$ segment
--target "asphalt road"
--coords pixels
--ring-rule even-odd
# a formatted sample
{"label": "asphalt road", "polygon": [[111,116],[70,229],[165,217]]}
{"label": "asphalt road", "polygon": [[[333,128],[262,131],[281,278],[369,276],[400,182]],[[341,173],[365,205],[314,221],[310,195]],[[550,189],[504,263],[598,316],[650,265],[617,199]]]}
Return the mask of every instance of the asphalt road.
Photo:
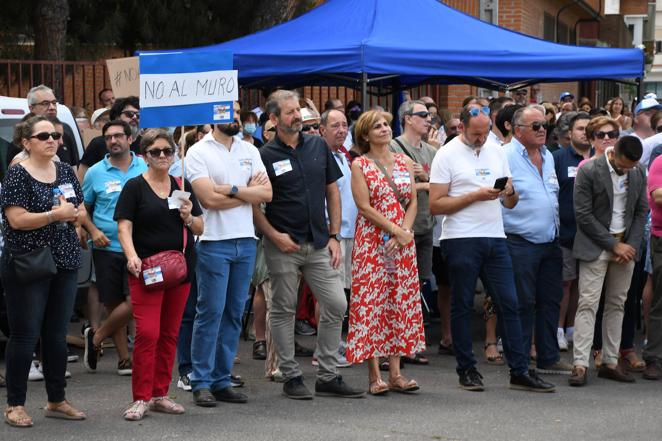
{"label": "asphalt road", "polygon": [[[198,408],[191,402],[191,394],[177,389],[174,381],[170,390],[171,395],[186,407],[186,414],[178,416],[150,413],[142,422],[125,422],[121,414],[131,400],[130,378],[115,375],[116,358],[113,350],[106,350],[96,374],[86,373],[81,362],[71,363],[69,369],[73,375],[68,384],[67,397],[88,414],[88,421],[70,422],[44,418],[40,409],[46,402],[44,382],[30,382],[27,407],[36,422],[32,429],[15,429],[0,423],[0,440],[166,440],[170,439],[203,440],[538,440],[662,440],[662,382],[649,382],[638,376],[636,384],[626,385],[597,378],[591,369],[588,386],[580,389],[569,388],[566,376],[545,376],[558,387],[555,394],[539,394],[508,390],[508,368],[484,364],[477,328],[474,350],[481,360],[478,367],[485,378],[486,392],[479,393],[462,391],[457,386],[454,357],[436,355],[436,346],[429,346],[430,366],[407,366],[403,373],[417,380],[423,389],[416,395],[391,394],[385,397],[370,397],[359,399],[316,398],[312,401],[299,402],[281,397],[282,385],[263,379],[263,363],[251,359],[251,342],[240,342],[241,363],[234,368],[247,382],[244,391],[251,397],[248,404],[221,404],[213,409]],[[344,379],[353,384],[367,386],[367,371],[364,365],[341,370]],[[314,371],[308,358],[301,358],[307,385],[312,389],[314,385]],[[306,337],[299,340],[310,347],[314,344],[314,337]],[[6,389],[0,389],[0,400],[6,401]],[[433,331],[429,343],[437,339]],[[4,360],[0,360],[0,366],[4,371]]]}

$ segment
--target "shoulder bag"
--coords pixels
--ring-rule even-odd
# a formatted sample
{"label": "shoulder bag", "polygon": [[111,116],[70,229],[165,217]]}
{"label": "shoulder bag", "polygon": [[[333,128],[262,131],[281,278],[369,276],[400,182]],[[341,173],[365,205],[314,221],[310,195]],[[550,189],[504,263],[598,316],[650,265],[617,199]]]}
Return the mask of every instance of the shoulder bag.
{"label": "shoulder bag", "polygon": [[372,159],[376,165],[382,173],[386,179],[388,183],[402,207],[403,211],[406,211],[406,208],[402,194],[399,191],[396,185],[392,179],[388,174],[386,170],[380,162],[375,159]]}
{"label": "shoulder bag", "polygon": [[51,248],[47,246],[38,248],[26,253],[17,254],[10,251],[11,259],[17,279],[22,283],[26,284],[44,279],[53,276],[57,273],[57,268],[52,255]]}

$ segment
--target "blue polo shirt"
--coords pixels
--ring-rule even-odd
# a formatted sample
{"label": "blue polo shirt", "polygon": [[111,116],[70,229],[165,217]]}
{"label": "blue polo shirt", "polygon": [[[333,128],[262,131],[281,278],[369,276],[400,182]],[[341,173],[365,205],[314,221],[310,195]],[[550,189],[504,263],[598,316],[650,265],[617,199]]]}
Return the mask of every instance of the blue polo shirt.
{"label": "blue polo shirt", "polygon": [[541,147],[542,163],[542,176],[530,160],[526,148],[514,137],[511,142],[504,146],[512,175],[513,185],[519,195],[519,201],[513,209],[502,208],[504,227],[505,233],[518,235],[530,242],[538,244],[547,243],[557,239],[559,228],[559,212],[558,197],[559,187],[554,167],[554,160],[551,153],[545,147]]}
{"label": "blue polo shirt", "polygon": [[559,185],[559,194],[558,198],[559,202],[560,230],[559,237],[561,246],[572,249],[576,232],[576,225],[573,194],[575,177],[579,163],[585,158],[579,154],[571,147],[562,148],[553,152],[554,165]]}
{"label": "blue polo shirt", "polygon": [[99,249],[110,251],[123,252],[118,239],[118,232],[117,223],[113,218],[117,201],[122,189],[127,181],[132,178],[138,176],[147,171],[147,166],[144,160],[131,152],[132,161],[126,173],[110,164],[109,154],[101,161],[92,166],[85,175],[82,187],[85,204],[93,207],[93,215],[92,220],[96,227],[104,233],[110,241],[110,246]]}

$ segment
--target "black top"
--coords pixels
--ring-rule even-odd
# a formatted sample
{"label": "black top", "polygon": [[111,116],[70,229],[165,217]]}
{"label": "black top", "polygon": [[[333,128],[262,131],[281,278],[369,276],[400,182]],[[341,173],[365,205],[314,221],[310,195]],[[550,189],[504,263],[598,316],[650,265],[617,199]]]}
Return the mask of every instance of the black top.
{"label": "black top", "polygon": [[50,246],[53,258],[58,268],[70,270],[77,270],[80,265],[80,246],[73,224],[67,223],[67,229],[58,229],[55,222],[43,227],[28,231],[14,230],[10,225],[5,214],[5,208],[11,206],[20,206],[32,213],[45,213],[53,208],[53,189],[69,184],[69,188],[74,190],[75,196],[66,199],[78,207],[83,201],[83,196],[81,188],[73,170],[68,164],[61,162],[55,162],[56,170],[56,178],[54,182],[44,183],[33,178],[24,167],[19,164],[9,169],[3,183],[1,196],[3,225],[5,237],[5,245],[8,250],[18,253],[25,253],[41,247]]}
{"label": "black top", "polygon": [[[157,196],[141,174],[127,181],[121,192],[115,208],[114,218],[116,221],[122,219],[130,220],[133,224],[133,243],[139,258],[143,259],[163,251],[172,250],[182,251],[183,245],[183,232],[184,224],[177,209],[169,209],[167,199],[163,199]],[[195,264],[194,238],[191,230],[185,228],[188,235],[185,253],[189,272],[194,271]],[[193,206],[191,212],[193,216],[200,216],[202,211],[189,182],[185,181],[185,191],[190,192]],[[171,186],[169,194],[180,187],[174,177],[170,176]]]}
{"label": "black top", "polygon": [[[106,144],[103,136],[99,136],[92,139],[88,145],[79,163],[86,165],[89,168],[104,159],[105,156],[108,152]],[[140,155],[140,146],[141,136],[138,136],[136,140],[130,145],[130,150],[137,155]]]}
{"label": "black top", "polygon": [[296,148],[289,147],[276,137],[260,149],[261,158],[265,166],[273,188],[273,197],[271,202],[266,204],[266,217],[274,228],[280,232],[288,233],[296,243],[312,242],[316,249],[321,249],[327,245],[329,238],[325,212],[326,186],[338,180],[343,175],[325,141],[319,136],[300,134],[299,142]]}

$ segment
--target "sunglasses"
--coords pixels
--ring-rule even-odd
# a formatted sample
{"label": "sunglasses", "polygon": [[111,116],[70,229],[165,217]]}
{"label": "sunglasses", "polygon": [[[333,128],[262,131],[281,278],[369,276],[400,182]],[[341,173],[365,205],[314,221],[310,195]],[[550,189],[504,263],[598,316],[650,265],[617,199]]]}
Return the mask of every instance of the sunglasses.
{"label": "sunglasses", "polygon": [[276,128],[277,127],[273,126],[265,131],[269,132],[276,132]]}
{"label": "sunglasses", "polygon": [[169,148],[157,149],[151,149],[146,151],[146,154],[150,155],[153,158],[159,158],[162,154],[166,157],[170,157],[174,155],[174,151],[173,149],[168,147]]}
{"label": "sunglasses", "polygon": [[59,140],[62,136],[60,133],[56,132],[41,132],[37,134],[29,137],[32,138],[36,138],[41,141],[47,141],[50,137],[54,140]]}
{"label": "sunglasses", "polygon": [[114,139],[122,139],[126,137],[127,135],[123,133],[117,133],[115,134],[109,134],[104,136],[104,140],[107,141],[111,141]]}
{"label": "sunglasses", "polygon": [[318,130],[320,125],[319,123],[314,123],[316,124],[307,125],[303,125],[302,127],[302,131],[306,132],[312,130],[312,129],[317,130]]}
{"label": "sunglasses", "polygon": [[529,125],[520,124],[517,126],[522,127],[528,127],[537,132],[538,131],[542,129],[548,130],[548,125],[547,123],[539,122],[534,122]]}
{"label": "sunglasses", "polygon": [[415,116],[417,116],[424,119],[428,118],[430,115],[431,114],[427,111],[420,111],[418,112],[414,112],[410,113],[410,115]]}
{"label": "sunglasses", "polygon": [[130,119],[133,119],[134,117],[138,119],[140,118],[140,113],[136,111],[130,111],[126,110],[128,111],[123,111],[120,113]]}
{"label": "sunglasses", "polygon": [[609,139],[616,139],[620,136],[620,131],[618,130],[613,130],[606,132],[602,131],[598,131],[594,133],[594,137],[598,139],[605,139],[606,136]]}
{"label": "sunglasses", "polygon": [[475,107],[468,110],[468,112],[471,116],[472,117],[476,117],[481,113],[482,113],[488,116],[490,115],[490,111],[489,107],[485,106],[486,107],[479,108],[475,108]]}

